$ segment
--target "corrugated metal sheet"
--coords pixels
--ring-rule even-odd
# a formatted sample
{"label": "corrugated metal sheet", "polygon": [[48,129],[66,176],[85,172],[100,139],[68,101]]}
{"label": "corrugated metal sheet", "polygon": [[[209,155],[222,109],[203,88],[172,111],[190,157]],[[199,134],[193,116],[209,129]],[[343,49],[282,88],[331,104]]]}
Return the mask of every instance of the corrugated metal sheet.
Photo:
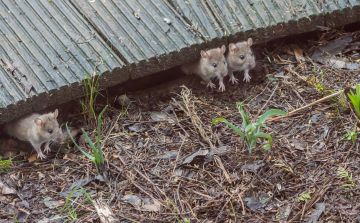
{"label": "corrugated metal sheet", "polygon": [[255,43],[260,43],[281,37],[315,30],[319,26],[339,26],[360,20],[360,0],[226,0],[63,0],[1,0],[0,5],[0,54],[3,64],[0,68],[0,124],[18,117],[24,114],[80,97],[83,92],[81,86],[86,74],[100,74],[100,88],[108,87],[125,81],[129,78],[134,79],[179,65],[197,59],[201,49],[210,48],[231,42],[242,41],[248,37],[252,37]]}
{"label": "corrugated metal sheet", "polygon": [[329,25],[334,26],[339,26],[360,20],[360,0],[330,0],[324,1],[302,0],[249,0],[245,1],[235,0],[204,0],[200,1],[168,0],[183,16],[190,20],[193,25],[198,26],[199,30],[203,35],[207,35],[211,38],[229,36],[228,42],[234,42],[241,41],[250,36],[255,40],[255,43],[263,43],[281,37],[315,30],[319,26]]}
{"label": "corrugated metal sheet", "polygon": [[102,87],[110,86],[128,79],[128,74],[123,62],[112,52],[110,48],[89,25],[68,1],[54,1],[32,0],[24,1],[2,0],[0,4],[0,55],[4,64],[0,69],[0,114],[0,123],[20,116],[35,110],[39,110],[48,106],[64,102],[78,97],[83,94],[81,86],[86,74],[93,74],[95,69],[97,74],[102,74],[101,83]]}
{"label": "corrugated metal sheet", "polygon": [[[130,78],[134,79],[149,74],[170,68],[188,61],[192,58],[198,57],[200,50],[199,44],[203,43],[202,38],[188,26],[187,22],[180,16],[167,1],[159,0],[132,0],[110,1],[94,1],[72,0],[74,4],[79,10],[114,48],[124,61],[128,63],[131,69]],[[172,24],[167,24],[164,20],[168,19]]]}

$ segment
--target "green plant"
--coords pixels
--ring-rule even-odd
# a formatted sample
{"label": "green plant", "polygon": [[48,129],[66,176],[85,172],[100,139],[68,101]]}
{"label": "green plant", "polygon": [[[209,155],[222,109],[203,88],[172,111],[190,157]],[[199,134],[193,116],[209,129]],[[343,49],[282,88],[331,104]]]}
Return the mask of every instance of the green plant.
{"label": "green plant", "polygon": [[85,96],[84,97],[80,102],[80,103],[82,107],[83,113],[90,113],[90,115],[94,118],[96,118],[95,109],[95,107],[96,99],[99,93],[99,79],[100,75],[96,76],[96,75],[85,74],[87,78],[84,78],[84,92]]}
{"label": "green plant", "polygon": [[357,127],[357,122],[355,123],[354,128],[352,131],[349,131],[345,126],[345,125],[342,120],[341,117],[339,109],[338,108],[336,109],[340,119],[347,133],[346,134],[343,138],[340,139],[343,140],[350,140],[354,143],[355,143],[357,136],[358,132],[356,131]]}
{"label": "green plant", "polygon": [[354,107],[355,111],[356,114],[359,119],[360,117],[360,86],[358,83],[356,86],[356,94],[354,94],[354,92],[350,90],[350,94],[348,94],[348,96],[352,103]]}
{"label": "green plant", "polygon": [[4,172],[9,171],[12,169],[11,165],[12,159],[10,158],[6,160],[2,160],[2,157],[0,157],[0,172]]}
{"label": "green plant", "polygon": [[18,223],[18,221],[16,216],[13,212],[14,221],[15,219],[16,223]]}
{"label": "green plant", "polygon": [[313,192],[309,192],[301,194],[300,194],[297,199],[297,202],[306,201],[311,199],[311,193]]}
{"label": "green plant", "polygon": [[71,134],[67,124],[66,122],[66,128],[69,135],[75,146],[88,158],[95,163],[96,168],[99,173],[101,172],[100,169],[100,165],[104,165],[104,160],[101,143],[101,138],[100,140],[101,134],[101,117],[107,108],[107,104],[105,107],[99,115],[98,118],[97,123],[98,121],[97,130],[96,143],[96,147],[88,136],[84,129],[82,127],[81,129],[84,135],[92,150],[92,152],[94,156],[92,156],[81,149],[75,141]]}
{"label": "green plant", "polygon": [[237,219],[235,210],[231,201],[232,200],[229,200],[230,206],[234,215],[234,221],[237,222]]}
{"label": "green plant", "polygon": [[251,155],[252,149],[255,145],[259,137],[265,138],[268,139],[268,143],[263,146],[263,149],[268,150],[271,146],[273,143],[272,137],[269,135],[265,133],[260,132],[260,127],[265,127],[266,129],[265,121],[270,117],[276,115],[284,116],[288,114],[287,113],[283,111],[275,109],[272,109],[264,113],[256,122],[252,123],[250,123],[249,118],[249,113],[244,111],[243,105],[241,102],[237,103],[239,111],[243,121],[242,124],[244,131],[243,133],[239,128],[238,128],[224,118],[217,118],[212,121],[212,125],[213,124],[219,121],[220,121],[225,123],[236,132],[239,136],[245,140],[245,143]]}
{"label": "green plant", "polygon": [[341,178],[346,178],[347,181],[352,183],[344,184],[340,185],[346,189],[349,189],[349,187],[354,186],[356,186],[353,180],[352,179],[352,174],[348,175],[350,174],[344,169],[346,168],[340,167],[339,167],[336,174]]}
{"label": "green plant", "polygon": [[346,134],[341,140],[345,140],[346,137],[346,140],[350,140],[354,143],[355,143],[357,136],[358,132],[356,130],[357,127],[357,123],[356,123],[353,130],[352,131],[348,131],[346,128],[347,133]]}

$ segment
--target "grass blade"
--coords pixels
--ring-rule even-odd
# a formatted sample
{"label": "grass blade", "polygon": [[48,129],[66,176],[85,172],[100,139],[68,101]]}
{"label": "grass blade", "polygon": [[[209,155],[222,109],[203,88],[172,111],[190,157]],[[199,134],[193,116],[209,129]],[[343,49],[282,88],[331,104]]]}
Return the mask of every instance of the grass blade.
{"label": "grass blade", "polygon": [[213,120],[212,123],[213,124],[219,121],[226,123],[229,127],[233,129],[239,136],[240,134],[240,137],[244,139],[245,137],[244,133],[242,132],[241,131],[241,130],[229,122],[224,118],[217,118]]}
{"label": "grass blade", "polygon": [[286,112],[276,109],[272,109],[270,110],[269,110],[262,115],[258,120],[259,123],[263,123],[270,117],[275,115],[282,116],[286,116],[287,114]]}
{"label": "grass blade", "polygon": [[97,147],[99,155],[99,160],[101,164],[104,164],[104,160],[102,150],[100,143],[101,129],[101,117],[103,113],[104,113],[108,106],[107,104],[105,107],[99,115],[98,117],[98,121],[97,136]]}
{"label": "grass blade", "polygon": [[99,159],[99,157],[97,149],[96,149],[94,144],[93,144],[91,140],[88,136],[84,129],[81,129],[84,135],[84,136],[88,142],[92,150],[94,155],[95,161]]}
{"label": "grass blade", "polygon": [[[71,133],[68,127],[67,123],[66,122],[66,127],[68,134],[70,138],[74,144],[80,151],[81,152],[88,158],[93,161],[95,160],[95,158],[81,149],[75,141],[74,138],[73,138]],[[84,129],[81,130],[84,132]]]}
{"label": "grass blade", "polygon": [[265,150],[268,150],[271,146],[273,144],[273,140],[271,136],[265,133],[255,133],[255,135],[254,133],[255,137],[258,137],[256,138],[260,137],[268,139],[269,143],[263,146],[264,151]]}

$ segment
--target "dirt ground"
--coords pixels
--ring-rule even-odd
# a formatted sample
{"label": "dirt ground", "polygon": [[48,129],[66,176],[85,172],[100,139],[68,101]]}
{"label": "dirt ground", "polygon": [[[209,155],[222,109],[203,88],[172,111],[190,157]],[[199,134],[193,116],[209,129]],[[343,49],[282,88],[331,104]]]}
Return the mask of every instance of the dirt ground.
{"label": "dirt ground", "polygon": [[[214,118],[223,117],[240,128],[242,120],[235,103],[244,101],[246,111],[250,112],[250,121],[255,122],[260,115],[271,109],[279,109],[286,112],[294,111],[320,99],[359,83],[360,32],[349,32],[325,28],[309,39],[305,37],[282,39],[254,49],[257,54],[257,67],[251,71],[253,82],[234,86],[227,83],[225,92],[212,91],[199,84],[198,78],[188,77],[128,95],[131,104],[123,106],[112,100],[102,118],[101,138],[106,162],[100,175],[96,169],[94,163],[83,155],[71,143],[54,147],[47,160],[28,162],[29,153],[14,158],[10,170],[0,172],[0,222],[100,222],[99,213],[107,207],[119,222],[345,222],[360,222],[360,171],[359,167],[360,155],[359,136],[352,142],[350,134],[355,129],[355,136],[359,131],[358,120],[344,93],[294,113],[286,117],[269,119],[262,131],[272,136],[274,143],[268,151],[261,148],[267,140],[259,139],[251,155],[244,144],[243,139],[224,123],[210,124]],[[70,125],[83,127],[95,142],[96,122],[83,115],[80,107],[73,113],[62,113],[62,120],[68,120]],[[78,144],[91,155],[91,149],[83,136],[78,135]],[[101,111],[106,102],[99,97],[97,111]],[[321,55],[321,49],[331,53]],[[326,62],[325,58],[331,58],[332,63]]]}

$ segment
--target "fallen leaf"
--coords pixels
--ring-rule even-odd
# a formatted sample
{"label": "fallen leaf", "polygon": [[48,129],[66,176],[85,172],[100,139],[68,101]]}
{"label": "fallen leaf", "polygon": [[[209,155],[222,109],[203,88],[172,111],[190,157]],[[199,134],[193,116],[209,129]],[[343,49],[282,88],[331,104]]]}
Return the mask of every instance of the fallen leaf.
{"label": "fallen leaf", "polygon": [[116,223],[120,222],[114,214],[108,204],[104,202],[101,200],[98,199],[93,201],[95,202],[93,203],[96,210],[100,219],[101,223]]}
{"label": "fallen leaf", "polygon": [[86,185],[92,181],[92,179],[90,178],[88,179],[83,179],[76,181],[66,190],[60,193],[61,198],[62,197],[66,197],[67,198],[74,189],[76,187],[77,187],[76,191],[72,194],[72,197],[76,197],[80,195],[83,192],[80,189],[80,187],[82,187]]}
{"label": "fallen leaf", "polygon": [[316,208],[312,210],[313,212],[313,214],[306,218],[304,219],[309,223],[316,223],[318,220],[320,216],[323,212],[325,209],[325,203],[316,203]]}
{"label": "fallen leaf", "polygon": [[168,114],[164,112],[160,111],[156,111],[152,112],[150,116],[152,120],[157,121],[168,121],[170,123],[175,123],[175,119]]}
{"label": "fallen leaf", "polygon": [[247,201],[247,202],[246,206],[250,208],[250,210],[251,210],[255,212],[259,212],[264,213],[265,211],[264,207],[267,206],[254,198],[246,197],[242,200]]}
{"label": "fallen leaf", "polygon": [[302,49],[297,45],[293,45],[295,44],[291,45],[292,50],[293,49],[297,62],[300,63],[303,61],[305,61],[305,58],[304,58]]}
{"label": "fallen leaf", "polygon": [[176,158],[179,152],[177,151],[171,151],[169,152],[168,152],[164,154],[154,157],[153,159],[172,159]]}
{"label": "fallen leaf", "polygon": [[160,204],[152,199],[150,199],[146,198],[142,200],[138,196],[134,195],[126,195],[121,198],[122,201],[130,204],[134,206],[135,208],[136,209],[140,211],[159,211],[160,209]]}
{"label": "fallen leaf", "polygon": [[135,125],[128,127],[129,129],[130,130],[134,132],[138,132],[140,128],[139,125]]}
{"label": "fallen leaf", "polygon": [[333,68],[341,69],[346,68],[344,69],[353,70],[357,70],[359,67],[360,66],[356,63],[351,63],[347,58],[343,58],[341,59],[330,59],[327,61],[326,61],[329,65],[335,67]]}
{"label": "fallen leaf", "polygon": [[241,170],[249,170],[255,172],[261,167],[262,167],[266,164],[262,161],[259,161],[259,162],[251,164],[244,164],[241,168]]}
{"label": "fallen leaf", "polygon": [[185,159],[182,164],[185,165],[185,164],[189,164],[201,162],[204,162],[205,157],[209,152],[209,150],[200,150],[191,155],[185,158]]}
{"label": "fallen leaf", "polygon": [[14,189],[9,187],[0,180],[0,194],[7,195],[11,195],[9,194],[16,195],[17,193],[18,192]]}
{"label": "fallen leaf", "polygon": [[277,212],[276,219],[279,220],[286,221],[288,218],[291,212],[291,204],[286,204],[288,205],[284,205],[280,207],[279,206],[278,214]]}
{"label": "fallen leaf", "polygon": [[311,57],[312,60],[316,60],[322,62],[327,59],[334,57],[338,54],[351,42],[352,42],[352,37],[348,36],[343,36],[345,37],[340,38],[321,46],[316,50],[314,52],[312,56]]}
{"label": "fallen leaf", "polygon": [[35,161],[36,159],[37,161],[37,153],[34,153],[34,154],[29,157],[28,156],[28,161],[31,162]]}

